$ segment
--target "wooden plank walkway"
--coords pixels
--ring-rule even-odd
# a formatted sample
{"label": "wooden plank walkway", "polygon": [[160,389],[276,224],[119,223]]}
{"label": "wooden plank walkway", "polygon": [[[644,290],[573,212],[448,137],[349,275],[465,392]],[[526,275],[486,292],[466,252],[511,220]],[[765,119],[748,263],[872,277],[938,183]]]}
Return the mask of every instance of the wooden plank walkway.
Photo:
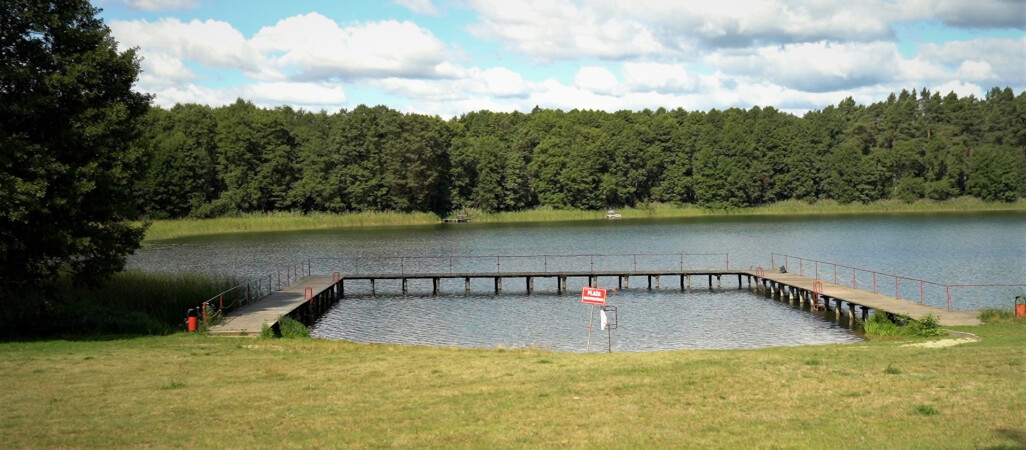
{"label": "wooden plank walkway", "polygon": [[228,314],[220,324],[212,326],[208,329],[209,333],[215,335],[240,336],[258,336],[261,332],[264,325],[272,325],[282,316],[288,315],[307,301],[304,297],[306,288],[311,287],[315,295],[321,293],[333,284],[332,275],[313,275],[301,278],[294,285],[272,293],[238,309]]}
{"label": "wooden plank walkway", "polygon": [[[439,294],[439,279],[463,278],[468,280],[467,291],[470,278],[495,278],[497,292],[501,291],[499,279],[527,278],[527,293],[533,291],[533,278],[557,278],[557,292],[566,292],[565,279],[572,277],[589,277],[589,284],[599,277],[619,277],[618,284],[626,288],[627,277],[648,276],[648,289],[659,287],[658,276],[681,276],[681,289],[685,288],[685,277],[690,288],[690,276],[709,276],[708,287],[713,288],[713,277],[717,278],[717,288],[722,276],[738,276],[738,288],[742,287],[742,277],[755,281],[759,276],[756,272],[745,270],[659,270],[655,271],[609,271],[462,273],[384,274],[351,274],[339,280],[331,275],[314,275],[303,277],[292,286],[272,293],[227,315],[222,323],[210,327],[208,332],[215,335],[258,336],[264,325],[272,326],[280,317],[299,311],[311,322],[344,295],[344,283],[348,280],[371,280],[373,293],[373,280],[403,280],[403,293],[405,294],[405,279],[434,279],[433,294]],[[948,326],[979,325],[978,311],[952,311],[833,283],[822,281],[821,295],[830,299],[894,314],[902,314],[918,320],[929,314],[937,316],[941,325]],[[808,292],[814,291],[815,279],[792,273],[767,272],[762,274],[763,281]],[[305,295],[308,287],[317,299],[304,309],[309,298]],[[850,316],[854,309],[851,305]]]}
{"label": "wooden plank walkway", "polygon": [[[949,326],[972,326],[981,324],[978,318],[978,311],[952,311],[915,302],[833,283],[822,281],[823,288],[821,294],[827,297],[885,312],[906,315],[915,319],[920,319],[930,314],[938,317],[940,325]],[[767,280],[807,291],[813,291],[815,279],[793,273],[785,273],[765,272],[762,277]]]}

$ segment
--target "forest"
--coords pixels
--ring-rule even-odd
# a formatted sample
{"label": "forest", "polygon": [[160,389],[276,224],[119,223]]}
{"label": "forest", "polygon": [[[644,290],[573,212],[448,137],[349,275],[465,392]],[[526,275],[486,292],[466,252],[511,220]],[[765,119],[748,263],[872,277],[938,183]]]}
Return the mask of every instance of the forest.
{"label": "forest", "polygon": [[769,107],[702,111],[656,110],[606,112],[585,110],[564,111],[535,108],[531,113],[478,111],[447,120],[438,117],[404,113],[382,106],[361,106],[332,113],[297,110],[287,107],[263,109],[243,100],[218,108],[193,104],[151,109],[144,118],[136,148],[138,155],[133,195],[144,218],[214,217],[242,213],[284,211],[339,213],[365,211],[433,212],[441,215],[460,210],[513,211],[536,207],[591,210],[653,202],[697,205],[709,208],[741,208],[786,200],[864,202],[893,198],[909,201],[972,196],[988,201],[1013,201],[1026,195],[1026,94],[994,87],[982,99],[908,89],[865,107],[850,98],[800,117]]}

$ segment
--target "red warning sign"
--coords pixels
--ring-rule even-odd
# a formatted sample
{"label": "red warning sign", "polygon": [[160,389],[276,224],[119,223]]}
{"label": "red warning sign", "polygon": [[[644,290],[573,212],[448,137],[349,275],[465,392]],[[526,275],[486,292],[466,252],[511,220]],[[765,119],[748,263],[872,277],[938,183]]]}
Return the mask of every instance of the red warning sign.
{"label": "red warning sign", "polygon": [[582,303],[602,305],[606,304],[606,289],[602,288],[584,287],[582,290],[581,301]]}

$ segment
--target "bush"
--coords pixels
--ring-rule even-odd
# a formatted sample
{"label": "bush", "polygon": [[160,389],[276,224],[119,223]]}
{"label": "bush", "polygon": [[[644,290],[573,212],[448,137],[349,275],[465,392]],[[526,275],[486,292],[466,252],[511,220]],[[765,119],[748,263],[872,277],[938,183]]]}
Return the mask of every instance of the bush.
{"label": "bush", "polygon": [[869,320],[864,324],[864,328],[867,335],[873,337],[901,336],[914,337],[934,337],[946,335],[947,333],[944,329],[940,328],[938,317],[930,314],[918,320],[914,320],[907,316],[901,315],[895,316],[896,320],[903,325],[896,324],[890,319],[886,313],[879,311],[874,311]]}
{"label": "bush", "polygon": [[265,324],[262,327],[260,337],[263,338],[309,338],[310,334],[309,329],[302,323],[288,316],[282,316],[278,319],[276,327],[272,327]]}

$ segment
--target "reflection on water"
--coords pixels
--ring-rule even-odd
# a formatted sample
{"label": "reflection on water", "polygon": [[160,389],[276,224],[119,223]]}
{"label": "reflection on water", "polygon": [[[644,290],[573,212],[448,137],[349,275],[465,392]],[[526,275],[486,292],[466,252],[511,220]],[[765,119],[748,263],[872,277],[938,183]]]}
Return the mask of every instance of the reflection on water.
{"label": "reflection on water", "polygon": [[[312,336],[361,342],[452,347],[486,348],[501,347],[509,348],[532,347],[558,351],[583,352],[587,349],[588,329],[592,306],[579,303],[579,296],[548,293],[495,295],[476,291],[470,295],[443,296],[417,295],[406,297],[394,294],[371,296],[366,293],[344,299],[312,327]],[[612,331],[612,349],[617,352],[687,349],[727,349],[856,342],[861,340],[846,328],[780,302],[752,294],[748,291],[730,288],[721,290],[696,289],[688,292],[677,290],[625,290],[610,294],[609,304],[618,306],[619,327]],[[591,351],[606,351],[608,332],[599,330],[596,311]]]}

